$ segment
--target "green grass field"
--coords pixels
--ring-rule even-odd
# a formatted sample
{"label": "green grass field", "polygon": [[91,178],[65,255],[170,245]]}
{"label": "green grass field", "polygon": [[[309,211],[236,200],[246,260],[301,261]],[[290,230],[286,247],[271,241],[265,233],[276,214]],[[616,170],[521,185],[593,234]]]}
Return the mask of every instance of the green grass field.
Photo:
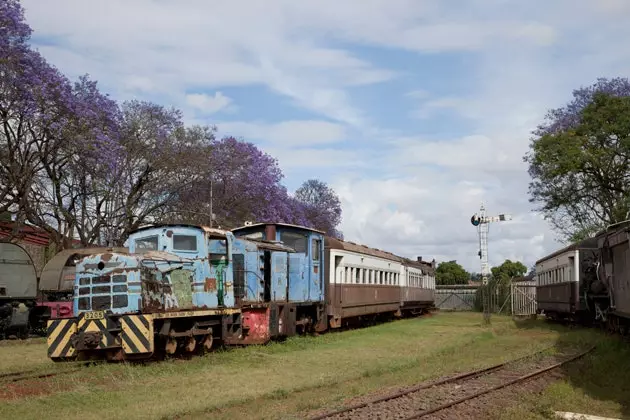
{"label": "green grass field", "polygon": [[[482,326],[480,313],[442,313],[429,317],[404,320],[363,329],[322,335],[317,337],[296,337],[281,343],[216,352],[203,357],[143,365],[109,364],[88,368],[89,374],[72,374],[15,386],[0,391],[0,418],[42,418],[51,414],[66,418],[131,418],[302,418],[305,411],[324,407],[333,408],[341,405],[347,399],[380,390],[408,385],[439,376],[487,366],[552,346],[560,348],[598,343],[598,350],[567,369],[568,379],[550,386],[541,396],[522,396],[519,404],[492,414],[494,418],[550,418],[551,410],[570,411],[617,417],[630,416],[630,381],[626,377],[630,369],[630,346],[596,331],[562,328],[540,321],[513,322],[510,318],[494,316],[490,327]],[[45,340],[38,339],[27,343],[7,342],[0,344],[0,373],[36,368],[44,371],[66,368],[47,360]]]}

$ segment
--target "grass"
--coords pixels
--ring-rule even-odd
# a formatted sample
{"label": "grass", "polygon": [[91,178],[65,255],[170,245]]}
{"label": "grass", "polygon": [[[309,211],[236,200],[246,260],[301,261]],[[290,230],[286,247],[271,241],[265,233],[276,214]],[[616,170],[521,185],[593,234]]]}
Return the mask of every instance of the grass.
{"label": "grass", "polygon": [[[311,337],[295,337],[281,343],[223,351],[185,361],[172,361],[141,366],[113,364],[92,367],[83,374],[72,374],[38,382],[40,395],[22,397],[19,389],[0,402],[0,418],[38,418],[54,413],[65,418],[187,418],[302,418],[305,411],[323,407],[336,408],[349,399],[387,388],[397,388],[447,374],[472,370],[515,358],[551,346],[563,347],[599,342],[597,353],[572,367],[569,381],[551,386],[541,398],[522,398],[520,405],[495,414],[502,418],[545,418],[551,408],[563,411],[578,411],[611,416],[620,416],[625,408],[618,403],[628,396],[628,385],[611,392],[624,378],[616,355],[625,350],[626,372],[630,360],[623,344],[590,330],[570,330],[538,322],[516,323],[506,317],[493,316],[491,328],[481,325],[481,313],[443,313],[432,317],[404,320],[363,329]],[[0,372],[24,369],[59,367],[46,359],[46,346],[44,341],[39,343],[0,345]],[[613,365],[617,373],[592,375],[592,367],[608,370]]]}
{"label": "grass", "polygon": [[[595,351],[564,368],[565,379],[554,383],[548,387],[539,395],[523,395],[518,403],[506,410],[502,410],[491,413],[491,418],[504,419],[553,419],[553,411],[564,411],[615,418],[630,418],[630,381],[628,377],[630,370],[630,345],[621,338],[607,336],[599,331],[587,330],[570,331],[556,326],[551,328],[560,332],[558,343],[574,342],[597,344]],[[541,322],[521,324],[521,328],[541,328]]]}
{"label": "grass", "polygon": [[6,340],[0,341],[0,374],[10,372],[38,369],[36,370],[56,368],[56,364],[47,359],[46,348],[46,338],[35,338],[26,340]]}

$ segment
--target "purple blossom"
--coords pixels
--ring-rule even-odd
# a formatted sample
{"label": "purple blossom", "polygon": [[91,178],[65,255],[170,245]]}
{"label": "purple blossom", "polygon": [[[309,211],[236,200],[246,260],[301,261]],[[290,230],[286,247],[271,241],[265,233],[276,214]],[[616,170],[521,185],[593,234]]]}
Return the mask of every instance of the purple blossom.
{"label": "purple blossom", "polygon": [[341,221],[342,210],[340,201],[334,190],[325,183],[316,179],[309,179],[296,192],[295,197],[298,202],[302,204],[305,216],[314,228],[324,231],[331,236],[342,238],[342,234],[336,229]]}
{"label": "purple blossom", "polygon": [[87,75],[83,75],[75,84],[73,90],[73,100],[71,104],[72,120],[71,126],[75,133],[74,146],[83,159],[87,159],[96,164],[104,167],[107,173],[116,173],[123,154],[123,149],[120,143],[120,134],[121,112],[116,102],[100,92],[97,87],[97,82],[89,79]]}
{"label": "purple blossom", "polygon": [[563,107],[548,111],[545,122],[537,127],[537,130],[533,132],[537,136],[542,136],[546,134],[555,134],[570,128],[576,127],[580,122],[581,112],[592,100],[595,93],[603,93],[615,96],[630,96],[630,81],[626,78],[619,77],[610,79],[604,78],[598,78],[597,82],[587,87],[582,87],[573,91],[573,100]]}

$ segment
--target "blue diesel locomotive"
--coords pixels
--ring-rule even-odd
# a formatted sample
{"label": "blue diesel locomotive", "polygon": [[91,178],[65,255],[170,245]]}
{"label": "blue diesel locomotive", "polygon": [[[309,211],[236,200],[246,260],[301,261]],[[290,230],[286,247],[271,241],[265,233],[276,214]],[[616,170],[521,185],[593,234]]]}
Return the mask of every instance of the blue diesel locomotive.
{"label": "blue diesel locomotive", "polygon": [[209,350],[217,340],[226,345],[261,344],[278,337],[294,335],[299,331],[322,331],[327,327],[324,300],[324,234],[316,230],[287,224],[265,224],[265,235],[248,234],[247,227],[237,237],[233,232],[205,227],[177,224],[163,224],[138,229],[129,236],[129,252],[106,252],[86,256],[77,264],[74,291],[74,314],[72,318],[49,320],[47,329],[48,355],[54,361],[99,359],[116,360],[146,359],[158,355]]}

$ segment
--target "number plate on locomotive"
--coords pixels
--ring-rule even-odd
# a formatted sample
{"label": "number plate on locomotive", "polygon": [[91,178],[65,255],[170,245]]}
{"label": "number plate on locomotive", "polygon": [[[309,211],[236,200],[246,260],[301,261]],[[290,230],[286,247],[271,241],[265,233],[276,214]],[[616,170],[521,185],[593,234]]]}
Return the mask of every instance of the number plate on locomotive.
{"label": "number plate on locomotive", "polygon": [[93,312],[88,312],[84,313],[84,319],[86,320],[90,320],[103,319],[104,317],[104,311],[95,311]]}

